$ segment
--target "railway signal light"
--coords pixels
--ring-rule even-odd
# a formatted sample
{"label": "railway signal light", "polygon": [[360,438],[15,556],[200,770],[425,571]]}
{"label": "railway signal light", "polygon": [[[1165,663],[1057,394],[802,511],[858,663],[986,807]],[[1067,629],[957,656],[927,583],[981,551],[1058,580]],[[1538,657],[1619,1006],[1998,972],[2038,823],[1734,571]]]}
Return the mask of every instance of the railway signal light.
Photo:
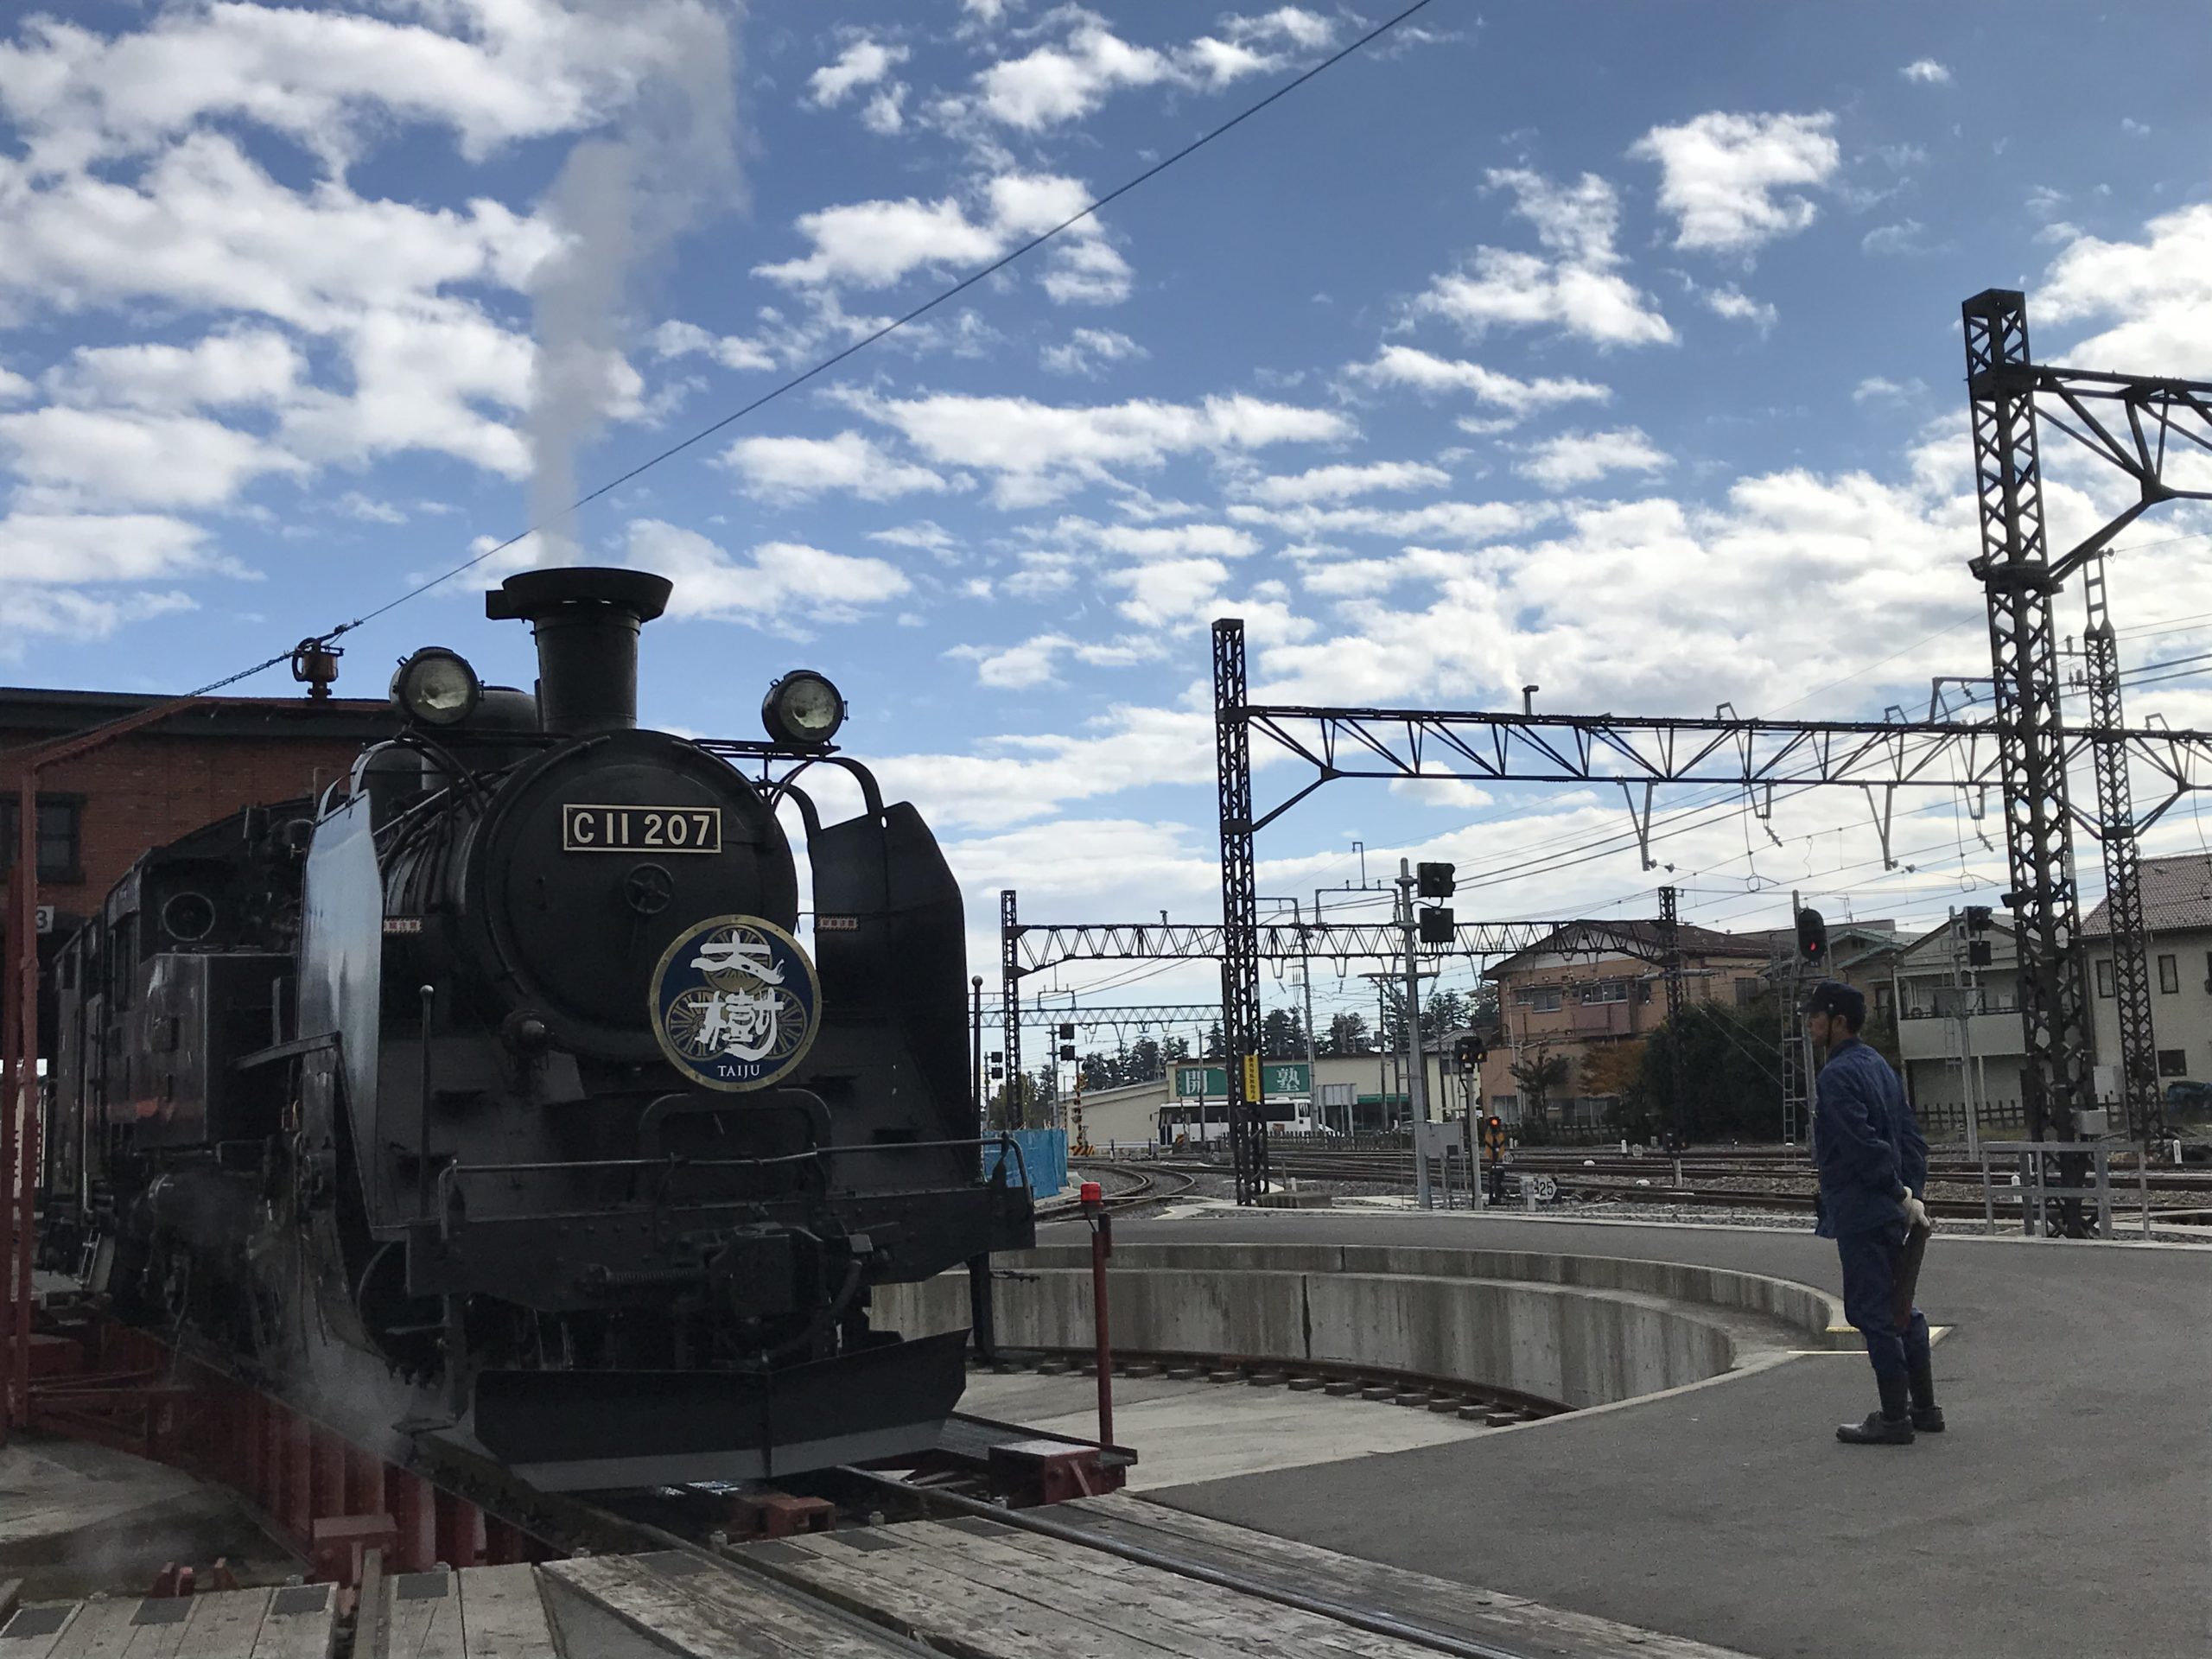
{"label": "railway signal light", "polygon": [[1988,931],[1993,925],[1993,909],[1986,906],[1967,906],[1962,912],[1967,931],[1970,934]]}
{"label": "railway signal light", "polygon": [[1448,907],[1433,907],[1420,911],[1418,917],[1418,936],[1421,942],[1427,944],[1451,944],[1455,938],[1455,917],[1453,910]]}
{"label": "railway signal light", "polygon": [[1455,1040],[1453,1046],[1454,1068],[1462,1074],[1472,1071],[1478,1064],[1474,1057],[1474,1044],[1471,1037],[1463,1036]]}
{"label": "railway signal light", "polygon": [[1060,1041],[1071,1041],[1075,1038],[1076,1033],[1074,1024],[1067,1022],[1061,1022],[1056,1027],[1056,1035]]}
{"label": "railway signal light", "polygon": [[1422,899],[1443,899],[1452,897],[1455,890],[1455,865],[1450,862],[1424,861],[1415,866],[1416,893]]}
{"label": "railway signal light", "polygon": [[1071,1043],[1059,1045],[1058,1051],[1058,1058],[1063,1061],[1074,1061],[1077,1058],[1077,1049],[1075,1045]]}
{"label": "railway signal light", "polygon": [[1980,967],[1988,967],[1993,965],[1993,951],[1992,943],[1986,939],[1969,939],[1967,945],[1967,962],[1970,966]]}
{"label": "railway signal light", "polygon": [[1827,931],[1824,918],[1817,910],[1808,907],[1799,910],[1796,919],[1799,959],[1809,967],[1824,969],[1828,961],[1829,947]]}

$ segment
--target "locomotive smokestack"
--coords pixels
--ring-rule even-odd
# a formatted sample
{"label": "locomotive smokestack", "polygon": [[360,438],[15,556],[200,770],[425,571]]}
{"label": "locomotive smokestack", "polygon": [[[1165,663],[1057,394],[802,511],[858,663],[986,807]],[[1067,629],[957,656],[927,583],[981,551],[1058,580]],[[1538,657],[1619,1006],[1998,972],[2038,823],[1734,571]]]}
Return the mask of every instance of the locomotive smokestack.
{"label": "locomotive smokestack", "polygon": [[539,663],[538,698],[540,726],[546,732],[576,734],[636,727],[638,641],[641,624],[662,615],[673,587],[664,577],[635,570],[598,567],[562,567],[530,571],[510,577],[486,599],[486,614],[492,620],[525,620],[532,624]]}

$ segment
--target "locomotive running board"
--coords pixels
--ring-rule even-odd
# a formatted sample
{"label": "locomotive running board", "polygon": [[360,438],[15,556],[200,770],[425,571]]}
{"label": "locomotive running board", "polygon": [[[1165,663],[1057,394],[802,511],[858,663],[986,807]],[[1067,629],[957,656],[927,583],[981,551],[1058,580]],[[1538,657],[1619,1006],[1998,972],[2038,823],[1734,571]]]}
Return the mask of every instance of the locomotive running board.
{"label": "locomotive running board", "polygon": [[934,1447],[965,1386],[966,1330],[893,1343],[761,1373],[717,1371],[486,1371],[478,1376],[467,1435],[487,1453],[540,1491],[573,1491],[782,1478],[819,1468],[913,1453]]}

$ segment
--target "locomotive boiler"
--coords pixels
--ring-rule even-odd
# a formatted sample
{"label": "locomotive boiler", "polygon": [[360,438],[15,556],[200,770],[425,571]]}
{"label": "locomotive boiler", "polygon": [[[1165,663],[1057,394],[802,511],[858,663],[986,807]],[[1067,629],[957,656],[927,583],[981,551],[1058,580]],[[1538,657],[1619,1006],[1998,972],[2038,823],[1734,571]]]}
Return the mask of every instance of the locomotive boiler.
{"label": "locomotive boiler", "polygon": [[[54,1170],[58,1196],[83,1216],[96,1281],[133,1315],[185,1327],[280,1389],[342,1401],[346,1416],[493,1459],[550,1490],[755,1478],[926,1447],[963,1389],[964,1332],[908,1340],[870,1323],[871,1287],[924,1278],[1033,1240],[1027,1192],[985,1164],[965,1055],[964,939],[959,890],[925,820],[834,746],[843,703],[820,675],[788,674],[769,690],[766,742],[703,744],[636,725],[639,634],[667,603],[669,582],[635,570],[568,567],[517,575],[486,598],[487,617],[531,624],[539,661],[535,692],[484,686],[461,656],[434,646],[408,658],[392,683],[400,724],[322,798],[255,807],[147,855],[62,955]],[[826,823],[805,785],[834,768],[857,784],[863,810]],[[781,806],[803,832],[810,881],[804,895]]]}

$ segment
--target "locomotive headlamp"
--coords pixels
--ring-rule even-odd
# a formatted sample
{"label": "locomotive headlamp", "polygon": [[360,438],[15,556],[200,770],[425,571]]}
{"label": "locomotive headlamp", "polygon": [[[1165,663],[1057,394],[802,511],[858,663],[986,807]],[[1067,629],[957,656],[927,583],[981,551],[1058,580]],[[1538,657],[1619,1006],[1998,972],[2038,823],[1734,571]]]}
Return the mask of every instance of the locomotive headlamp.
{"label": "locomotive headlamp", "polygon": [[481,696],[482,684],[467,660],[447,648],[433,646],[418,650],[402,662],[392,680],[391,699],[408,719],[429,726],[449,727],[465,720],[475,709]]}
{"label": "locomotive headlamp", "polygon": [[762,705],[763,722],[772,740],[804,747],[826,746],[842,725],[846,711],[842,696],[826,677],[811,671],[800,670],[785,675],[772,684]]}

